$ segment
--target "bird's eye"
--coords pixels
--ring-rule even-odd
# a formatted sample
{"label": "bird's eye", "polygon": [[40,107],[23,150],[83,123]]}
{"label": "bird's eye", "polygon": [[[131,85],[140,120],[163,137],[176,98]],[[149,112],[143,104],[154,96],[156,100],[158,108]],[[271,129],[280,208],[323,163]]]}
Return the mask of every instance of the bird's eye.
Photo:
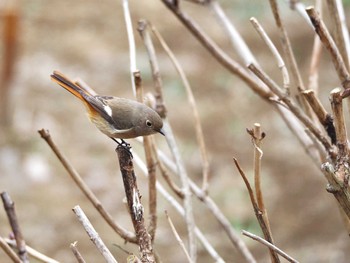
{"label": "bird's eye", "polygon": [[150,127],[152,126],[152,122],[148,120],[146,120],[146,124],[149,128]]}

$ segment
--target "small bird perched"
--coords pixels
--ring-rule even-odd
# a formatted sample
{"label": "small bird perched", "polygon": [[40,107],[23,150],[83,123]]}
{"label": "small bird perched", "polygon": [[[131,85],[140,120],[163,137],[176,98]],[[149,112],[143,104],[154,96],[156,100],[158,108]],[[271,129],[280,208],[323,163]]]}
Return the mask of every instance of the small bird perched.
{"label": "small bird perched", "polygon": [[102,96],[96,95],[79,85],[75,83],[58,71],[54,71],[51,77],[52,80],[64,88],[82,101],[86,108],[87,114],[91,122],[95,124],[98,129],[119,144],[115,139],[116,138],[122,139],[123,144],[124,143],[123,139],[126,139],[149,135],[157,133],[164,135],[162,128],[163,124],[162,120],[158,113],[146,105],[133,100],[109,96]]}

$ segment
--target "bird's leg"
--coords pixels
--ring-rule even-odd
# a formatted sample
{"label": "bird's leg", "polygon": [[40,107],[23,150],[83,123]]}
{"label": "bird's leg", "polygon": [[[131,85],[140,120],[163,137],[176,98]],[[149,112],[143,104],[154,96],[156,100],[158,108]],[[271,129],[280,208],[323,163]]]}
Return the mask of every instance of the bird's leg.
{"label": "bird's leg", "polygon": [[120,142],[116,139],[112,137],[109,137],[118,144],[118,146],[122,147],[127,150],[131,157],[132,159],[133,157],[133,156],[131,152],[131,148],[130,144],[126,142],[122,139],[119,139],[122,141]]}

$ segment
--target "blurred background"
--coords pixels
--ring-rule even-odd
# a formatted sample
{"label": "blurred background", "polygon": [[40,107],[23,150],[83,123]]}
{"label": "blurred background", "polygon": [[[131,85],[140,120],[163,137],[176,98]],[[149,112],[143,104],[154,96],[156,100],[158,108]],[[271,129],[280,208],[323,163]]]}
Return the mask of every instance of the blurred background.
{"label": "blurred background", "polygon": [[[123,202],[124,192],[113,142],[97,130],[87,119],[84,108],[79,101],[50,80],[51,71],[58,70],[73,78],[80,77],[100,94],[132,98],[129,68],[129,50],[121,1],[86,1],[4,0],[0,2],[1,29],[0,56],[1,78],[0,191],[7,191],[14,201],[24,236],[28,245],[61,262],[75,262],[68,245],[77,240],[79,249],[88,262],[104,262],[70,209],[77,204],[81,206],[118,261],[124,262],[127,255],[112,244],[117,244],[131,252],[138,254],[138,247],[123,242],[107,225],[75,185],[37,131],[42,128],[49,129],[53,139],[118,223],[131,230],[130,218]],[[258,121],[267,135],[263,142],[262,187],[276,245],[302,262],[348,262],[350,254],[349,240],[335,201],[325,190],[326,180],[272,107],[263,101],[242,82],[217,63],[161,2],[162,1],[129,1],[134,29],[139,19],[147,19],[160,31],[182,65],[191,84],[197,102],[210,161],[210,195],[229,219],[239,234],[242,229],[261,234],[245,187],[232,162],[232,156],[237,157],[248,176],[252,177],[253,147],[246,130]],[[169,117],[190,177],[196,182],[201,183],[201,162],[193,124],[193,119],[184,88],[171,62],[156,41],[154,40],[164,85],[164,95]],[[261,65],[277,82],[281,83],[280,73],[269,52],[249,22],[249,17],[256,16],[281,51],[279,39],[268,1],[226,1],[219,1],[229,17],[248,44]],[[279,1],[281,11],[303,79],[307,83],[313,39],[313,32],[300,15],[290,9],[286,1]],[[159,223],[154,247],[164,262],[184,262],[184,256],[168,226],[163,210],[168,211],[185,242],[186,230],[183,219],[159,194]],[[200,201],[194,198],[196,222],[211,243],[227,262],[242,262],[221,227]],[[182,1],[181,5],[225,51],[240,62],[222,28],[208,8]],[[330,109],[328,98],[330,90],[341,84],[325,51],[321,58],[320,97],[326,108]],[[145,91],[153,92],[152,79],[147,53],[136,30],[137,66],[141,72]],[[242,236],[259,262],[269,262],[268,251],[260,245]],[[147,214],[147,180],[137,168],[138,182]],[[7,236],[11,231],[4,211],[0,209],[0,236]],[[200,262],[213,262],[201,245],[199,255]],[[156,136],[157,145],[169,154],[164,137]],[[135,140],[130,140],[135,152],[143,157],[143,150]],[[6,26],[9,20],[13,21],[10,36],[5,38]],[[0,249],[0,262],[10,262],[6,255]],[[349,15],[349,1],[345,1],[345,12]],[[314,1],[302,1],[306,6]],[[11,67],[3,66],[10,60]]]}

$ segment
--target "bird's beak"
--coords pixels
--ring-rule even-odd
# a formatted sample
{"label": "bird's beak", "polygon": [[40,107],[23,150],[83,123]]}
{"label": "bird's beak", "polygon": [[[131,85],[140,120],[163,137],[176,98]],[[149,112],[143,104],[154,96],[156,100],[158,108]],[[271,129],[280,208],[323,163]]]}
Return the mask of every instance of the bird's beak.
{"label": "bird's beak", "polygon": [[158,132],[164,136],[165,136],[165,134],[163,128],[161,128]]}

